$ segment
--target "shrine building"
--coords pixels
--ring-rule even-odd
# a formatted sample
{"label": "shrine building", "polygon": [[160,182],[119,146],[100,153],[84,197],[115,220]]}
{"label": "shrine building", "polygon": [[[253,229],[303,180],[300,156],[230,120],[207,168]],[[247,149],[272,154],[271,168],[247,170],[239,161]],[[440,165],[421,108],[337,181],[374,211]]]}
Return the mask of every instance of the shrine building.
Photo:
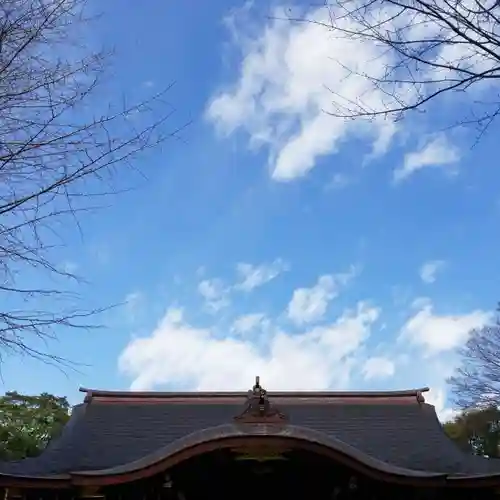
{"label": "shrine building", "polygon": [[444,433],[433,406],[425,403],[424,394],[428,389],[388,392],[286,392],[266,393],[258,379],[248,394],[237,392],[121,392],[81,389],[85,394],[84,402],[74,407],[71,417],[60,436],[51,442],[40,456],[12,462],[0,462],[0,493],[2,500],[212,500],[247,500],[289,498],[329,500],[402,498],[406,500],[492,498],[500,492],[500,460],[474,456],[461,450]]}

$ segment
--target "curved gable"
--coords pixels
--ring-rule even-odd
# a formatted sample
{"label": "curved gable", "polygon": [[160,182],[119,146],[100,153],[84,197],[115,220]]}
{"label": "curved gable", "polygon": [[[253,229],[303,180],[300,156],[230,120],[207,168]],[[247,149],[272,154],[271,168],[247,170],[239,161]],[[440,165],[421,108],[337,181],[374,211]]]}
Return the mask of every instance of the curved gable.
{"label": "curved gable", "polygon": [[256,424],[226,424],[195,432],[177,440],[136,461],[106,469],[91,471],[76,471],[72,473],[76,484],[94,485],[119,483],[151,476],[168,469],[187,459],[221,448],[233,448],[258,441],[264,444],[279,445],[300,449],[304,448],[329,457],[336,461],[347,465],[361,473],[377,478],[384,477],[401,481],[406,479],[415,480],[445,480],[446,474],[410,470],[386,463],[359,450],[335,438],[308,428],[290,425]]}

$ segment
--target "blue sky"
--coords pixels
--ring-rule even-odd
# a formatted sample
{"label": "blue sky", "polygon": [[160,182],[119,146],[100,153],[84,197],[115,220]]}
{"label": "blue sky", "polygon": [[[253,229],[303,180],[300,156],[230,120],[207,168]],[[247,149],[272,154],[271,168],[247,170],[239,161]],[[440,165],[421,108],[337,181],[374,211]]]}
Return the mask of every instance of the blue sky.
{"label": "blue sky", "polygon": [[108,9],[94,34],[96,43],[113,44],[117,50],[109,96],[124,94],[140,97],[176,81],[168,97],[176,109],[171,129],[191,119],[181,138],[144,158],[140,165],[148,180],[123,170],[123,182],[137,184],[137,190],[113,198],[109,209],[82,217],[83,239],[72,226],[65,229],[66,248],[56,258],[90,281],[78,289],[86,305],[127,304],[102,315],[106,328],[90,332],[62,330],[50,349],[81,364],[66,373],[26,358],[8,357],[3,367],[3,389],[34,393],[44,391],[68,396],[72,402],[79,402],[78,386],[108,389],[248,389],[257,373],[268,389],[400,389],[430,385],[430,399],[444,416],[449,406],[445,380],[457,363],[452,350],[466,340],[468,329],[487,323],[497,300],[499,198],[497,166],[494,157],[498,124],[473,148],[474,132],[465,128],[442,131],[478,95],[443,99],[427,114],[398,123],[380,122],[369,125],[339,120],[322,112],[331,100],[324,86],[355,94],[363,91],[362,81],[341,82],[332,54],[357,64],[369,55],[343,48],[317,27],[274,21],[268,17],[281,5],[255,2],[251,5],[236,1],[168,2],[152,1],[146,9],[133,1],[122,10]]}

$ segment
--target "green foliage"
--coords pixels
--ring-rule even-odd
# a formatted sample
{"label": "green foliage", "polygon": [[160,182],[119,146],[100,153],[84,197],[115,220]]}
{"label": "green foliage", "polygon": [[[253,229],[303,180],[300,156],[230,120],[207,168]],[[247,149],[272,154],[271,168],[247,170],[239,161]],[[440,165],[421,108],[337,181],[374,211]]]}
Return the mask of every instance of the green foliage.
{"label": "green foliage", "polygon": [[16,392],[9,392],[0,398],[0,460],[15,460],[38,455],[47,445],[51,439],[58,435],[69,418],[70,406],[65,397],[57,397],[47,393],[34,396],[23,395]]}
{"label": "green foliage", "polygon": [[500,457],[500,411],[495,407],[486,407],[488,408],[464,411],[453,420],[444,424],[444,430],[451,439],[460,447],[465,450],[478,455],[483,455],[491,457]]}

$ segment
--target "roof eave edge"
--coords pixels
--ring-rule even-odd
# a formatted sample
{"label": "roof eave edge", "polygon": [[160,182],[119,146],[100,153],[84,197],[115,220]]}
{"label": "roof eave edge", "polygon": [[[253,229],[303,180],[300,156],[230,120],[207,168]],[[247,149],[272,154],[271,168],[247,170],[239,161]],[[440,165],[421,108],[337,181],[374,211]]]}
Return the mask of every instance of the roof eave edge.
{"label": "roof eave edge", "polygon": [[36,476],[20,475],[0,473],[0,487],[5,488],[25,488],[34,489],[36,488],[61,489],[72,487],[71,474],[56,474],[48,476]]}

